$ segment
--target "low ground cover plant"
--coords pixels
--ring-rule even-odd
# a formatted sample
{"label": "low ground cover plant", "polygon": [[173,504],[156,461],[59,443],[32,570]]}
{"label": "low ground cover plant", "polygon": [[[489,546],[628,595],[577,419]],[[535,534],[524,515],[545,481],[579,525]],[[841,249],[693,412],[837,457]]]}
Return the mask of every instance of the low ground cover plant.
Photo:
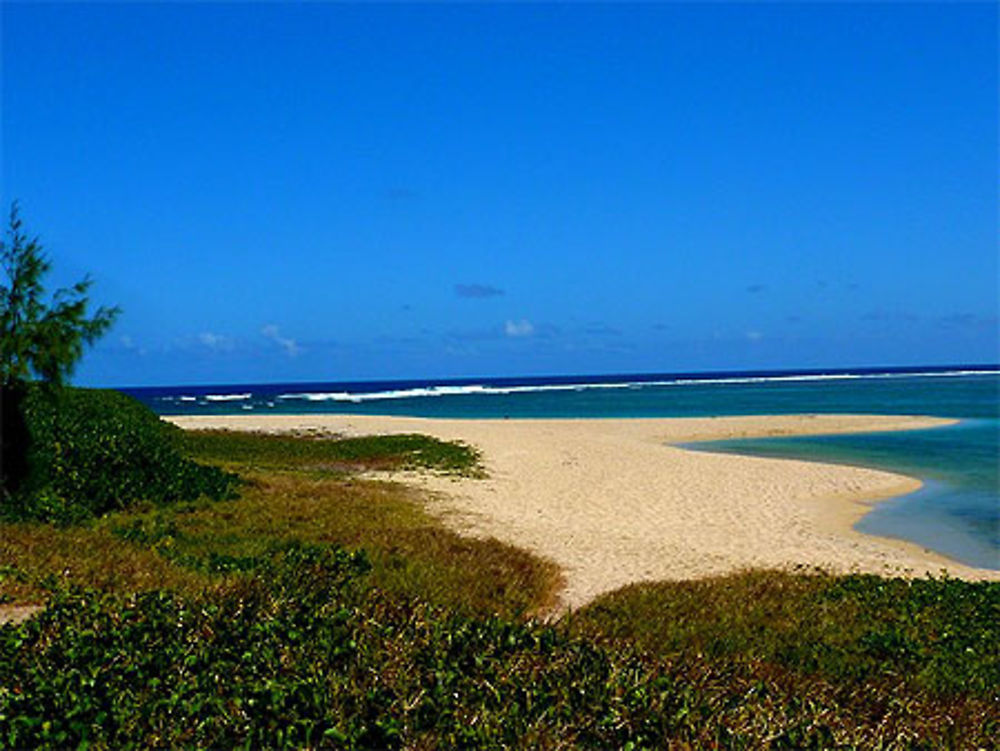
{"label": "low ground cover plant", "polygon": [[184,446],[186,451],[200,460],[226,465],[242,470],[265,469],[289,469],[326,471],[383,470],[404,470],[413,469],[430,470],[452,475],[477,477],[483,475],[478,451],[464,443],[442,441],[425,435],[411,434],[347,437],[325,434],[283,435],[221,430],[197,430],[184,433]]}
{"label": "low ground cover plant", "polygon": [[600,598],[574,617],[573,630],[599,639],[630,644],[667,658],[694,653],[717,659],[766,662],[786,670],[819,675],[844,684],[883,680],[903,682],[914,690],[942,695],[973,694],[986,698],[1000,696],[1000,584],[993,582],[968,582],[947,577],[911,579],[859,575],[835,576],[819,572],[750,571],[706,580],[632,585]]}
{"label": "low ground cover plant", "polygon": [[670,745],[725,748],[936,747],[988,747],[1000,726],[991,697],[914,692],[897,679],[829,681],[817,676],[784,671],[766,663],[694,655],[672,659],[574,634],[565,627],[464,614],[383,591],[371,585],[367,556],[328,546],[291,544],[254,566],[253,573],[191,597],[160,590],[130,596],[69,588],[57,590],[47,610],[24,626],[0,630],[0,743],[13,747],[94,747],[565,748],[656,748]]}

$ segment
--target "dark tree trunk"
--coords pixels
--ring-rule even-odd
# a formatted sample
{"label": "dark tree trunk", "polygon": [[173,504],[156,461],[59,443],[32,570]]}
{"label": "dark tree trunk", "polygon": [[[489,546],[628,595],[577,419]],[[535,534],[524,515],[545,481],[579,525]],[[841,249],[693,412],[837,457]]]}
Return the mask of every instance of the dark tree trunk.
{"label": "dark tree trunk", "polygon": [[0,484],[3,500],[17,492],[28,475],[28,447],[30,438],[24,414],[26,388],[22,383],[3,385],[0,394],[0,441],[2,443],[2,454],[0,454]]}

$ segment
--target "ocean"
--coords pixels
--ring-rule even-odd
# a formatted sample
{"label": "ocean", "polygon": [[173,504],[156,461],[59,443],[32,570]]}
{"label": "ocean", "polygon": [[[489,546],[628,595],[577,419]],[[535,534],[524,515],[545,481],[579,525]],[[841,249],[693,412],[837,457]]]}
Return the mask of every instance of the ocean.
{"label": "ocean", "polygon": [[919,477],[925,484],[920,490],[876,505],[857,525],[859,531],[909,540],[970,565],[1000,569],[1000,366],[955,366],[946,367],[801,371],[773,371],[463,379],[428,381],[384,381],[165,387],[122,389],[163,415],[196,414],[248,414],[345,413],[455,418],[586,418],[706,416],[795,413],[854,413],[929,415],[960,419],[957,425],[927,430],[793,438],[752,439],[698,444],[696,449],[835,462],[884,469]]}

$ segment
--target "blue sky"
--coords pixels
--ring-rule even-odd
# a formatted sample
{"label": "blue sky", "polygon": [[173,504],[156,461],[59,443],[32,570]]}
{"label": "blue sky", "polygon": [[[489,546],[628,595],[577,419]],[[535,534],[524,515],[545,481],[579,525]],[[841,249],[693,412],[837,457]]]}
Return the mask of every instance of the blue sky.
{"label": "blue sky", "polygon": [[998,355],[997,154],[997,6],[991,3],[534,5],[3,4],[3,205],[17,197],[27,227],[40,236],[54,263],[53,286],[92,273],[95,301],[120,304],[125,311],[112,332],[80,363],[77,383],[133,385],[997,362]]}

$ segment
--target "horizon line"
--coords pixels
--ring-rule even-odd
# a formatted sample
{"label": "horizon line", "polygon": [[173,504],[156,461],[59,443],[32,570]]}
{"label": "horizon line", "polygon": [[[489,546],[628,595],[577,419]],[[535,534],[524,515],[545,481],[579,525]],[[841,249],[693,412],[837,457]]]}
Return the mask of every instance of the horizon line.
{"label": "horizon line", "polygon": [[478,382],[491,382],[558,381],[569,384],[581,379],[601,379],[608,383],[612,379],[627,378],[640,381],[658,378],[688,378],[698,380],[723,377],[759,377],[839,375],[911,374],[968,371],[972,374],[1000,373],[1000,362],[994,363],[958,363],[897,366],[893,365],[731,370],[696,370],[519,375],[505,375],[451,376],[427,378],[374,378],[331,380],[310,380],[184,384],[133,386],[88,386],[83,388],[101,388],[124,391],[143,391],[161,389],[244,389],[263,386],[284,386],[384,384],[388,385],[411,384],[472,385]]}

